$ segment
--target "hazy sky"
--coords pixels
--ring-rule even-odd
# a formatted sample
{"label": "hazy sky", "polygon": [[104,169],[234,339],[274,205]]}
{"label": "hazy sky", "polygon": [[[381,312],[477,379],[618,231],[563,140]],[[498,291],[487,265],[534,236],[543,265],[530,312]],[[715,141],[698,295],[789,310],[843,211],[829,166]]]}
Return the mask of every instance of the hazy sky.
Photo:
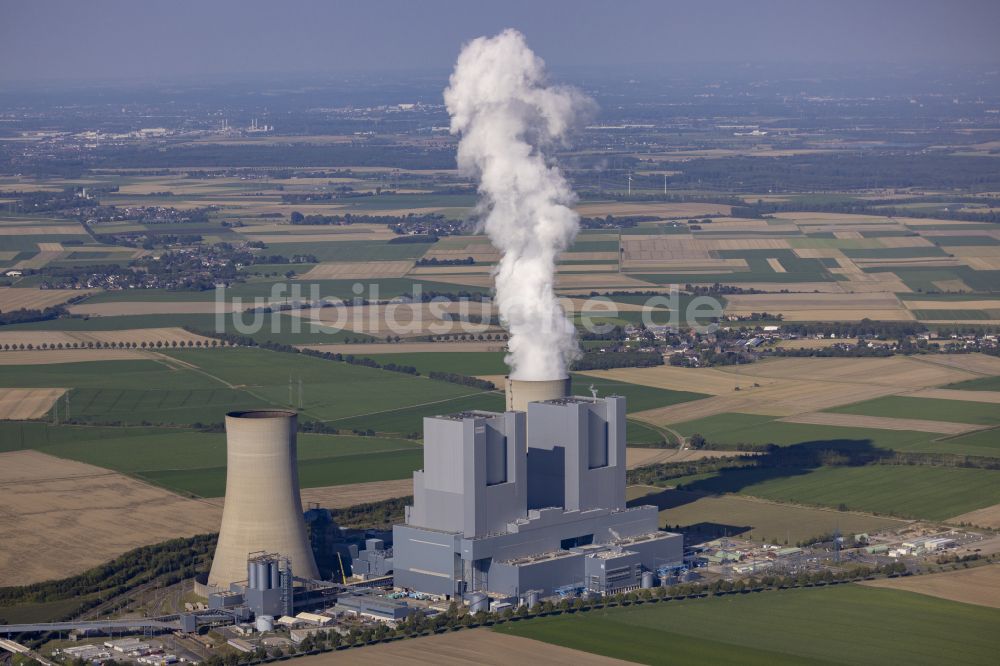
{"label": "hazy sky", "polygon": [[360,70],[449,69],[463,41],[511,26],[525,32],[532,47],[553,66],[655,64],[695,62],[888,63],[1000,63],[1000,0],[685,0],[681,1],[573,0],[462,0],[358,0],[354,2],[303,0],[190,1],[186,0],[0,0],[0,80],[142,78],[147,80],[189,78],[210,74],[350,72]]}

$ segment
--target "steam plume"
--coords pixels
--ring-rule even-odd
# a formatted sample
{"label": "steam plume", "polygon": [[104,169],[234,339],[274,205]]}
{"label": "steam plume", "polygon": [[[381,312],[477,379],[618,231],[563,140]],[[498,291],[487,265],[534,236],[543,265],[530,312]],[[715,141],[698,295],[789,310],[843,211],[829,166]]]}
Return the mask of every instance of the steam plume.
{"label": "steam plume", "polygon": [[462,134],[458,149],[458,167],[479,176],[480,211],[484,216],[484,229],[502,256],[495,272],[498,311],[510,334],[508,362],[513,378],[523,380],[547,380],[565,377],[570,362],[579,355],[575,329],[560,306],[554,292],[556,255],[571,244],[579,228],[577,215],[570,207],[576,197],[559,169],[548,162],[543,150],[563,139],[581,109],[588,108],[592,102],[573,89],[546,85],[544,62],[531,51],[521,33],[510,28],[492,38],[480,37],[467,44],[460,54],[444,97],[451,119],[451,133]]}

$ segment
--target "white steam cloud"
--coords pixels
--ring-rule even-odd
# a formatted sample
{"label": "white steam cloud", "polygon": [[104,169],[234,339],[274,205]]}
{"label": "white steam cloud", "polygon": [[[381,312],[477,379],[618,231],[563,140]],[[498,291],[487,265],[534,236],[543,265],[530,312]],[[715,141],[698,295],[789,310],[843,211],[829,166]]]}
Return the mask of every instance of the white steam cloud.
{"label": "white steam cloud", "polygon": [[546,85],[544,62],[531,51],[521,33],[510,28],[494,37],[480,37],[467,44],[460,54],[444,97],[451,119],[451,133],[461,135],[457,156],[459,168],[479,176],[480,207],[486,232],[502,256],[495,272],[497,306],[501,318],[510,333],[508,362],[511,377],[521,380],[550,380],[566,377],[569,363],[579,355],[575,329],[562,310],[554,292],[556,256],[573,242],[579,227],[579,216],[570,208],[576,197],[559,169],[547,160],[544,149],[563,140],[579,112],[590,108],[592,102],[574,89]]}

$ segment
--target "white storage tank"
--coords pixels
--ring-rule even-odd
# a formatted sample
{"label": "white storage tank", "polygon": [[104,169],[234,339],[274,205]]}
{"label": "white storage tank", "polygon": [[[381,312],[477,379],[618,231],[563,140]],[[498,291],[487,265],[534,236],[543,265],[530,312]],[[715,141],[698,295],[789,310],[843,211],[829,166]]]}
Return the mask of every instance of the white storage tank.
{"label": "white storage tank", "polygon": [[274,617],[267,615],[261,615],[256,617],[256,628],[258,632],[268,632],[274,630]]}

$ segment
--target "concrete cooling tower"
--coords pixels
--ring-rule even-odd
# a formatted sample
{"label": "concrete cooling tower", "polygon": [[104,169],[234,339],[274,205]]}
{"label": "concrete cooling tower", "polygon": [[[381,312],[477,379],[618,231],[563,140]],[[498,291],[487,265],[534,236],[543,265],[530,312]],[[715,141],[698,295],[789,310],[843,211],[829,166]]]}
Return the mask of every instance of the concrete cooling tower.
{"label": "concrete cooling tower", "polygon": [[296,443],[297,417],[295,412],[279,410],[232,412],[226,415],[227,451],[227,482],[223,516],[218,543],[209,576],[209,585],[226,588],[230,583],[247,580],[247,560],[250,553],[264,551],[289,558],[294,575],[309,578],[320,578],[306,532],[299,490]]}
{"label": "concrete cooling tower", "polygon": [[516,380],[506,376],[506,411],[527,411],[528,402],[550,400],[570,396],[570,378],[551,380]]}

